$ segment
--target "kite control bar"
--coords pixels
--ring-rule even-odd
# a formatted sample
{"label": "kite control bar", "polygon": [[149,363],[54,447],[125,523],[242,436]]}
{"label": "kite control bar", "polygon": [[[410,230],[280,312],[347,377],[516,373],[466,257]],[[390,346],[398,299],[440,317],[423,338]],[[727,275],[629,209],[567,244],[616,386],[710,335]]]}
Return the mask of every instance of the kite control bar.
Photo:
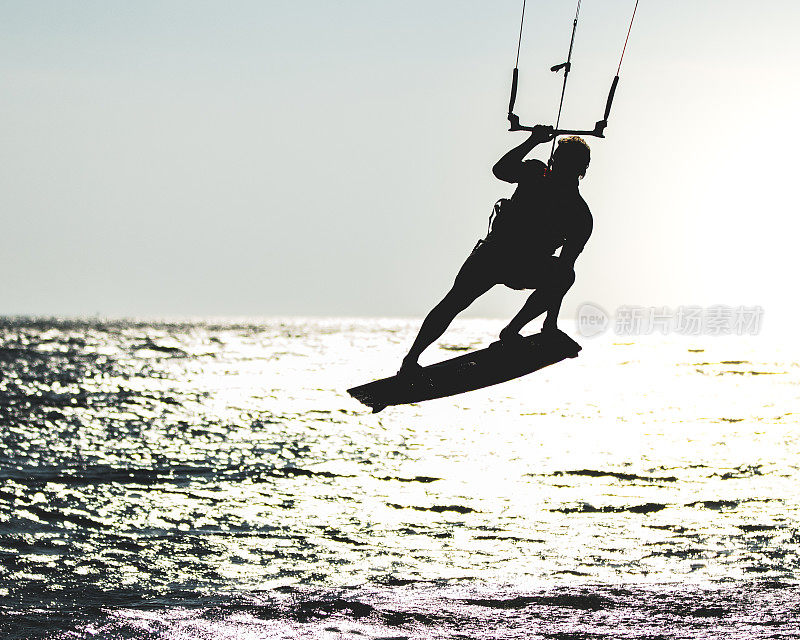
{"label": "kite control bar", "polygon": [[[553,149],[555,149],[555,137],[561,135],[583,135],[604,138],[604,131],[607,125],[615,93],[619,80],[619,76],[622,63],[638,6],[639,0],[636,0],[619,61],[618,68],[607,97],[603,118],[595,123],[594,130],[572,130],[559,128],[562,109],[568,77],[571,70],[571,61],[576,31],[582,0],[578,0],[575,16],[573,22],[569,50],[566,61],[551,67],[551,71],[558,72],[563,70],[564,74],[557,118],[553,133]],[[525,0],[523,0],[517,51],[515,66],[513,70],[511,93],[509,102],[508,115],[510,126],[509,131],[532,131],[533,127],[521,125],[518,117],[513,113],[517,95],[519,74],[518,70],[523,26],[525,14]]]}
{"label": "kite control bar", "polygon": [[[607,100],[603,118],[595,123],[594,129],[589,130],[554,129],[554,136],[565,135],[583,135],[604,138],[604,131],[607,125],[615,93],[619,79],[619,75],[615,76],[610,89]],[[508,117],[511,124],[508,131],[532,131],[533,127],[519,124],[519,119],[510,109]],[[562,68],[568,69],[567,62],[552,68],[551,70],[558,70]],[[512,98],[516,96],[516,82],[512,82]],[[516,80],[516,72],[513,79]]]}
{"label": "kite control bar", "polygon": [[[553,136],[568,135],[583,135],[604,138],[604,130],[607,125],[607,120],[602,120],[595,123],[595,128],[592,130],[579,130],[557,129],[553,131]],[[534,127],[530,126],[520,125],[513,114],[510,115],[516,119],[513,120],[509,131],[533,131]]]}

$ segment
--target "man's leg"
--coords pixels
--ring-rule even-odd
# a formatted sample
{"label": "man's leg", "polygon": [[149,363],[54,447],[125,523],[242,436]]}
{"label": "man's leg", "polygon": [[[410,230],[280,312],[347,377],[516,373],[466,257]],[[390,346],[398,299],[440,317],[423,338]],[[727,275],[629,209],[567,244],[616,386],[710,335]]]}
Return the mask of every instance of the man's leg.
{"label": "man's leg", "polygon": [[548,331],[557,330],[557,322],[563,300],[567,292],[574,282],[575,276],[573,271],[570,279],[563,283],[562,288],[557,290],[552,303],[547,307],[545,319],[543,323],[543,331]]}
{"label": "man's leg", "polygon": [[446,295],[428,314],[422,324],[418,334],[402,364],[401,370],[415,368],[422,352],[442,335],[455,317],[479,297],[495,285],[487,269],[476,260],[474,253],[465,263],[456,278],[452,288]]}
{"label": "man's leg", "polygon": [[557,319],[564,296],[575,281],[574,271],[556,268],[550,276],[547,283],[533,292],[521,309],[500,333],[500,339],[508,339],[519,335],[524,326],[543,313],[547,312],[542,330],[557,330]]}

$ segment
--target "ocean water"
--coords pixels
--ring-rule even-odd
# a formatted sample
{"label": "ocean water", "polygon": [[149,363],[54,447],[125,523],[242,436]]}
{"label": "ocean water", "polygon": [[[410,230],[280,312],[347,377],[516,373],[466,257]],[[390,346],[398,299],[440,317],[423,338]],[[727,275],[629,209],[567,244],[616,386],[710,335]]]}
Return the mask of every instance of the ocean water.
{"label": "ocean water", "polygon": [[[206,322],[2,320],[0,329],[0,638],[208,639],[325,638],[401,639],[800,638],[800,366],[795,358],[755,337],[586,338],[581,356],[509,383],[452,398],[392,408],[374,416],[345,393],[349,386],[393,373],[418,324],[409,320],[285,320]],[[492,342],[501,321],[460,321],[426,357],[429,362]]]}

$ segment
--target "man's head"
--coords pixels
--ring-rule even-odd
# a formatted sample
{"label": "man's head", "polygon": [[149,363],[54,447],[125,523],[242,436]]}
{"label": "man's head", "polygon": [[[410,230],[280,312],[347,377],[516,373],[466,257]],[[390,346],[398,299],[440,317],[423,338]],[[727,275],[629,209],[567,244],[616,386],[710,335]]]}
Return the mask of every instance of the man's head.
{"label": "man's head", "polygon": [[571,136],[560,139],[553,155],[553,171],[561,175],[572,177],[583,177],[585,174],[590,161],[590,149],[587,143],[579,136]]}

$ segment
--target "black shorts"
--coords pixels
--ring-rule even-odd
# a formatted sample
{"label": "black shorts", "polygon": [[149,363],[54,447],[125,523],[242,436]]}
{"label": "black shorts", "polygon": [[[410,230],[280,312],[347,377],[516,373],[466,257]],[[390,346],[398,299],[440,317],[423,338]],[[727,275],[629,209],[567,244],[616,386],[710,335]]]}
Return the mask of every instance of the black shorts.
{"label": "black shorts", "polygon": [[557,256],[547,255],[524,254],[510,251],[498,243],[484,242],[474,249],[463,265],[457,276],[482,281],[492,284],[502,284],[516,290],[537,289],[553,285],[564,277],[564,267]]}

